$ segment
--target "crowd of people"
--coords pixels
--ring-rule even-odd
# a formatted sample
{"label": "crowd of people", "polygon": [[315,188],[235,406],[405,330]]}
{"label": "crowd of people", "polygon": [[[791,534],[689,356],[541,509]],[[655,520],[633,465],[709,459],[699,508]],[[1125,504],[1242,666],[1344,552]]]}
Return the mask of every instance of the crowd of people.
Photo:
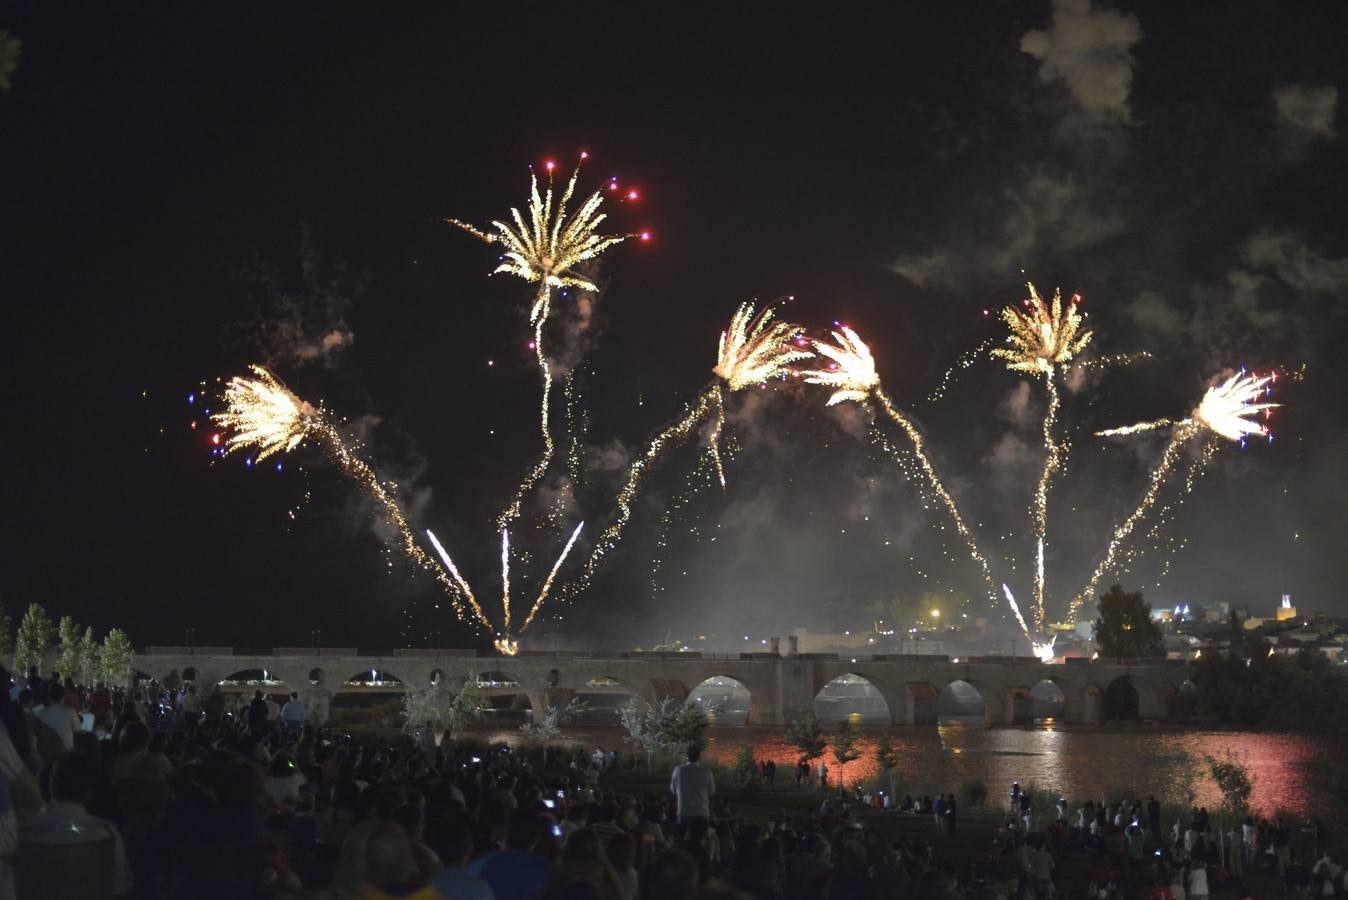
{"label": "crowd of people", "polygon": [[[960,898],[1203,898],[1220,884],[1234,889],[1256,867],[1280,873],[1289,897],[1343,896],[1343,869],[1317,846],[1309,851],[1279,823],[1248,822],[1234,852],[1201,809],[1163,832],[1155,803],[1083,804],[1073,813],[1064,802],[1043,822],[1024,793],[1016,794],[991,844],[955,843],[955,796],[890,798],[829,792],[821,804],[781,804],[779,811],[743,816],[692,747],[666,785],[624,793],[605,788],[616,754],[580,752],[546,769],[507,747],[473,750],[422,732],[406,739],[361,741],[307,724],[301,699],[279,702],[258,694],[233,712],[186,689],[133,692],[79,688],[58,677],[41,678],[33,671],[0,699],[0,900],[15,897],[259,898],[278,897],[605,900]],[[900,827],[902,814],[935,818],[938,829]]]}

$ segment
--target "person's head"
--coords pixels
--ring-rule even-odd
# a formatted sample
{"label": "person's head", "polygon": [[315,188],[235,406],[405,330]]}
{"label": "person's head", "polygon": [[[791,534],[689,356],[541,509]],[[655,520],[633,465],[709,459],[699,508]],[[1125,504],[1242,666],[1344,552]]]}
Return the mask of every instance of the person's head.
{"label": "person's head", "polygon": [[254,700],[263,700],[263,692],[260,690],[255,690]]}
{"label": "person's head", "polygon": [[544,827],[544,820],[538,813],[526,810],[516,810],[510,815],[506,838],[506,846],[511,849],[531,852],[542,838]]}
{"label": "person's head", "polygon": [[378,887],[402,886],[418,878],[419,872],[413,852],[411,840],[402,827],[394,821],[380,823],[366,840],[365,859],[368,881]]}
{"label": "person's head", "polygon": [[47,694],[48,698],[48,702],[52,705],[58,705],[63,702],[65,690],[62,684],[58,681],[54,681],[48,688]]}
{"label": "person's head", "polygon": [[602,848],[597,834],[588,828],[584,828],[577,831],[569,838],[563,851],[563,860],[567,862],[601,862],[604,858]]}
{"label": "person's head", "polygon": [[294,701],[298,701],[299,696],[297,691],[292,691],[289,696],[290,700]]}
{"label": "person's head", "polygon": [[687,750],[687,759],[691,762],[695,763],[699,761],[701,754],[701,747],[693,743]]}
{"label": "person's head", "polygon": [[287,754],[282,753],[273,757],[269,765],[268,774],[270,777],[281,778],[287,778],[299,770],[295,759]]}
{"label": "person's head", "polygon": [[56,762],[53,769],[49,789],[52,800],[56,802],[67,802],[85,804],[92,796],[98,784],[99,766],[96,757],[83,752],[73,751],[62,755]]}
{"label": "person's head", "polygon": [[684,851],[675,849],[665,851],[658,855],[647,871],[650,897],[660,900],[692,900],[697,896],[699,881],[699,872],[697,863],[693,857]]}
{"label": "person's head", "polygon": [[610,864],[620,871],[625,871],[634,867],[636,846],[635,842],[630,833],[624,833],[611,836],[605,849]]}
{"label": "person's head", "polygon": [[391,819],[399,824],[412,842],[419,843],[423,839],[424,823],[424,814],[422,808],[414,804],[405,804],[395,809]]}
{"label": "person's head", "polygon": [[34,692],[28,688],[22,688],[19,693],[18,701],[21,708],[31,710],[35,704]]}
{"label": "person's head", "polygon": [[121,734],[118,747],[120,752],[127,753],[146,749],[150,745],[151,733],[149,727],[137,719],[133,719],[127,723]]}
{"label": "person's head", "polygon": [[466,865],[474,847],[474,840],[470,821],[463,815],[453,815],[439,821],[436,825],[437,839],[435,848],[443,863],[448,868],[461,868]]}

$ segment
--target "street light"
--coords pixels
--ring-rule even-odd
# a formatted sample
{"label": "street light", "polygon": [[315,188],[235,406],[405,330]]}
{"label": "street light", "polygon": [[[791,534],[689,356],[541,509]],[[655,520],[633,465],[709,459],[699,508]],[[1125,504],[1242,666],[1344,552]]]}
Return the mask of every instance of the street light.
{"label": "street light", "polygon": [[934,618],[939,618],[941,614],[940,609],[933,609],[931,612],[931,616]]}

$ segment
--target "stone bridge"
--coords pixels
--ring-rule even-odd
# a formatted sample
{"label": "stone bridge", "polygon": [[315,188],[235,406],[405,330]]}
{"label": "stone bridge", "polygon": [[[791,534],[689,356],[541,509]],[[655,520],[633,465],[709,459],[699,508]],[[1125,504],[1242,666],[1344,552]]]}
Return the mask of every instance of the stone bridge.
{"label": "stone bridge", "polygon": [[828,683],[846,674],[865,678],[883,697],[893,724],[923,725],[937,722],[937,698],[944,687],[960,680],[974,687],[983,698],[988,725],[1028,724],[1033,718],[1030,691],[1043,680],[1053,683],[1065,697],[1065,721],[1070,724],[1099,724],[1103,718],[1103,696],[1111,686],[1128,685],[1136,694],[1139,718],[1165,720],[1187,675],[1183,662],[1125,663],[1079,660],[1051,666],[1030,658],[986,657],[954,661],[942,656],[840,656],[832,654],[711,656],[698,653],[632,653],[528,652],[512,657],[481,655],[471,650],[403,650],[390,655],[358,655],[354,649],[278,649],[269,654],[238,655],[228,648],[151,648],[135,657],[136,671],[161,680],[172,673],[201,685],[215,684],[241,672],[264,670],[280,684],[268,690],[298,691],[324,718],[334,692],[349,689],[348,680],[372,670],[398,679],[405,687],[420,688],[441,677],[457,687],[473,674],[484,680],[518,683],[500,692],[525,694],[533,711],[564,702],[575,693],[626,692],[650,700],[671,696],[684,698],[705,680],[718,676],[738,680],[751,694],[748,724],[783,725],[813,711],[815,698]]}

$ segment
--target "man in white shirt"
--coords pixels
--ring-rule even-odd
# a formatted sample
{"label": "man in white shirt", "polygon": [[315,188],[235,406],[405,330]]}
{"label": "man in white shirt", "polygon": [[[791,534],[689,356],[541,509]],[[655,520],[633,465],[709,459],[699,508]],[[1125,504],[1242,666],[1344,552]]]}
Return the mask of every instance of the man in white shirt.
{"label": "man in white shirt", "polygon": [[287,734],[297,734],[302,730],[307,714],[306,704],[299,697],[298,692],[291,692],[289,699],[280,710],[280,716]]}
{"label": "man in white shirt", "polygon": [[699,764],[700,748],[693,746],[687,752],[688,761],[674,768],[671,779],[670,789],[677,799],[677,814],[680,825],[686,826],[694,819],[710,819],[710,798],[715,792],[714,778],[712,772]]}
{"label": "man in white shirt", "polygon": [[79,714],[64,704],[64,688],[58,683],[49,688],[49,703],[36,713],[37,718],[52,730],[58,737],[64,750],[68,752],[74,748],[74,734],[82,729],[82,723]]}

